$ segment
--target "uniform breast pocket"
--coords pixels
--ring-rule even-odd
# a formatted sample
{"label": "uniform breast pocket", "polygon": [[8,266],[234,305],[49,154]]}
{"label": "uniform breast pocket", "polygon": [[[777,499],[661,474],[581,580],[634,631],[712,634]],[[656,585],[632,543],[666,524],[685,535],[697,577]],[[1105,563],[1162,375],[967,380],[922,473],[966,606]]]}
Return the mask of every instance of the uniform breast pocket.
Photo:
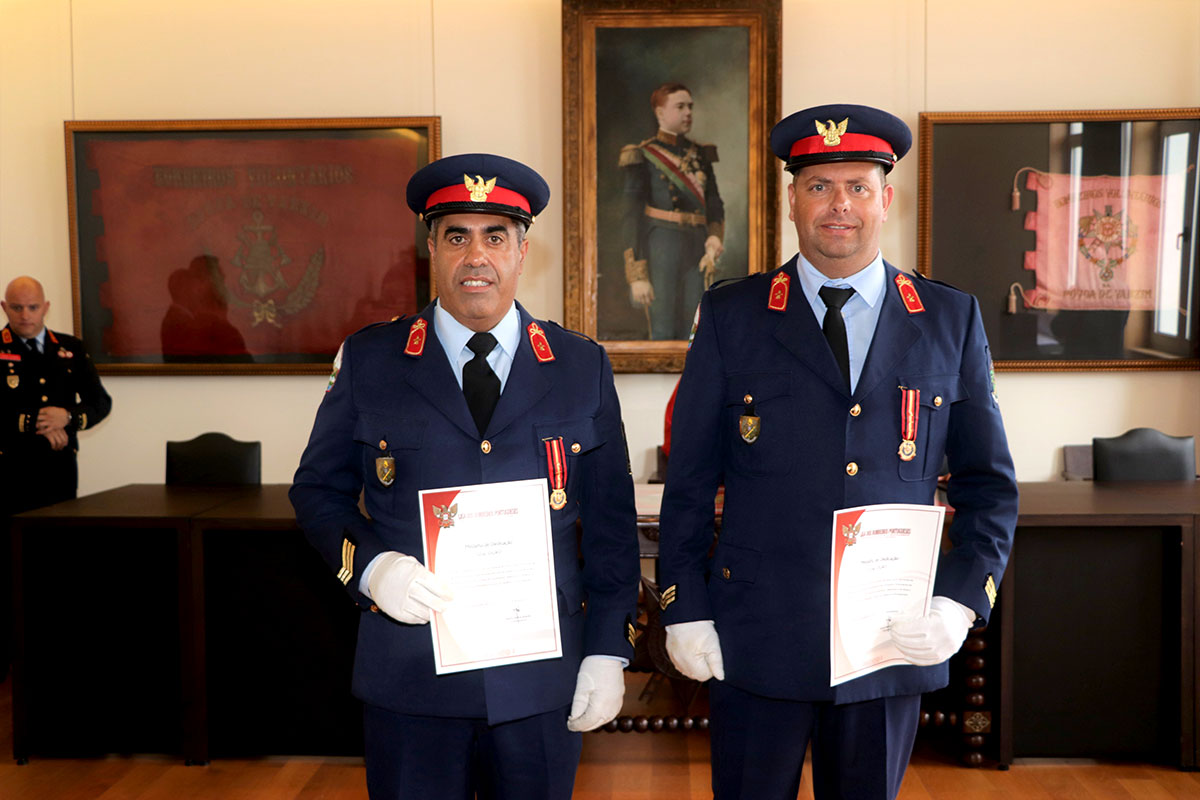
{"label": "uniform breast pocket", "polygon": [[[569,498],[573,501],[578,495],[579,474],[586,464],[587,457],[606,443],[598,432],[594,417],[576,419],[553,422],[541,423],[535,426],[535,454],[543,466],[541,474],[549,480],[552,507]],[[565,496],[556,498],[554,494],[556,489],[564,491]]]}
{"label": "uniform breast pocket", "polygon": [[721,436],[727,451],[727,463],[738,473],[754,476],[776,475],[790,472],[795,461],[798,436],[797,409],[793,401],[790,374],[785,372],[747,372],[730,374],[726,379]]}
{"label": "uniform breast pocket", "polygon": [[[376,503],[394,515],[401,517],[409,516],[415,518],[417,510],[414,491],[401,491],[420,485],[421,451],[424,441],[426,424],[424,420],[400,417],[378,412],[361,412],[357,422],[353,438],[361,445],[363,456],[363,481],[369,506]],[[398,499],[402,495],[410,501],[402,505]]]}
{"label": "uniform breast pocket", "polygon": [[[954,403],[967,399],[969,395],[957,374],[947,375],[901,377],[898,382],[902,388],[919,391],[916,422],[917,428],[914,441],[916,450],[911,460],[905,461],[902,457],[899,463],[899,478],[908,481],[920,481],[936,478],[943,460],[950,414]],[[901,409],[897,416],[898,445],[903,439],[905,428],[912,423],[906,423],[904,416],[902,398],[898,398],[897,407]]]}

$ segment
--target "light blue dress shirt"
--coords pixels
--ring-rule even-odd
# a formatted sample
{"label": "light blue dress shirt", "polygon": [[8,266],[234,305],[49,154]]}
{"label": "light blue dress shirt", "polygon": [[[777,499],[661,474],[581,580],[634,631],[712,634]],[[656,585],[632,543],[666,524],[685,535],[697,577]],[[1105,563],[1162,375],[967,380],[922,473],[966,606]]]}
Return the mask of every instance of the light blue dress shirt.
{"label": "light blue dress shirt", "polygon": [[[460,388],[462,387],[462,369],[475,355],[468,349],[467,343],[476,332],[461,324],[448,312],[443,309],[439,298],[434,311],[434,328],[438,339],[442,346]],[[487,357],[487,361],[500,381],[502,393],[505,386],[521,336],[519,314],[514,303],[499,323],[489,331],[496,338],[498,345]]]}
{"label": "light blue dress shirt", "polygon": [[877,253],[875,259],[860,271],[846,278],[831,279],[818,270],[800,253],[797,260],[797,268],[801,289],[813,312],[816,316],[818,327],[822,326],[827,307],[818,294],[819,290],[826,285],[838,288],[852,287],[855,292],[842,308],[842,315],[846,326],[852,394],[856,388],[879,319],[886,282],[886,272],[881,253]]}

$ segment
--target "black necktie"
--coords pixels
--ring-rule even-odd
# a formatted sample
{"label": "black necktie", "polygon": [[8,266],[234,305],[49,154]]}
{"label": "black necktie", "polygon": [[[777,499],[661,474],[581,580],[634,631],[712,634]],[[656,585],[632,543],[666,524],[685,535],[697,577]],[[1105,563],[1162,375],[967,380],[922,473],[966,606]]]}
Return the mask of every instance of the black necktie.
{"label": "black necktie", "polygon": [[39,345],[39,341],[35,338],[25,340],[25,346],[29,349],[32,356],[36,358],[41,355],[41,349]]}
{"label": "black necktie", "polygon": [[486,359],[497,343],[495,337],[487,332],[481,332],[473,335],[466,346],[476,355],[463,366],[463,391],[472,416],[477,426],[479,435],[483,436],[500,395],[500,381],[491,368]]}
{"label": "black necktie", "polygon": [[819,291],[819,295],[827,308],[822,327],[823,334],[827,340],[843,376],[846,389],[849,394],[851,385],[847,333],[841,309],[855,292],[854,288],[837,288],[824,285]]}

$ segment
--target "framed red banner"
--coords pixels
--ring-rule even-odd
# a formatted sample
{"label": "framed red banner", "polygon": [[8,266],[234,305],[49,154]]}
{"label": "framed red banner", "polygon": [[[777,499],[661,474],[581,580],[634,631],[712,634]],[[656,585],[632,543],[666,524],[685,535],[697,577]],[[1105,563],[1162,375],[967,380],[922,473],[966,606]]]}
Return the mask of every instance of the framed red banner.
{"label": "framed red banner", "polygon": [[343,338],[358,328],[421,308],[431,297],[425,227],[405,204],[405,185],[414,171],[440,156],[440,117],[178,121],[67,121],[65,128],[75,330],[102,374],[301,374],[326,372]]}
{"label": "framed red banner", "polygon": [[920,114],[920,183],[918,217],[919,271],[976,295],[997,371],[1200,370],[1200,278],[1196,233],[1200,212],[1196,165],[1200,156],[1200,108],[1012,112],[928,112]]}

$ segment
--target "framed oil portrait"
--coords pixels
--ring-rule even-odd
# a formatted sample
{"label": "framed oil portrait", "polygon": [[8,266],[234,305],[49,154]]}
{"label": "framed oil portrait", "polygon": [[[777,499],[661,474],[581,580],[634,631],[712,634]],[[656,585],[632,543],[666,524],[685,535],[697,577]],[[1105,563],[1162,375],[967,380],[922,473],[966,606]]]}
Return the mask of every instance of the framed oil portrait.
{"label": "framed oil portrait", "polygon": [[314,374],[326,372],[344,337],[360,327],[423,307],[431,292],[424,226],[407,207],[403,191],[412,173],[440,155],[440,119],[436,117],[185,121],[67,121],[65,127],[75,332],[81,336],[99,372],[111,374]]}
{"label": "framed oil portrait", "polygon": [[768,132],[779,116],[780,0],[681,3],[665,0],[638,3],[597,0],[565,0],[563,7],[565,324],[602,342],[618,372],[680,372],[700,295],[711,283],[777,267],[778,169],[768,147]]}
{"label": "framed oil portrait", "polygon": [[976,295],[997,370],[1200,370],[1200,276],[1197,269],[1197,164],[1200,159],[1200,108],[1085,111],[926,113],[920,115],[920,199],[918,215],[918,264],[922,273]]}

